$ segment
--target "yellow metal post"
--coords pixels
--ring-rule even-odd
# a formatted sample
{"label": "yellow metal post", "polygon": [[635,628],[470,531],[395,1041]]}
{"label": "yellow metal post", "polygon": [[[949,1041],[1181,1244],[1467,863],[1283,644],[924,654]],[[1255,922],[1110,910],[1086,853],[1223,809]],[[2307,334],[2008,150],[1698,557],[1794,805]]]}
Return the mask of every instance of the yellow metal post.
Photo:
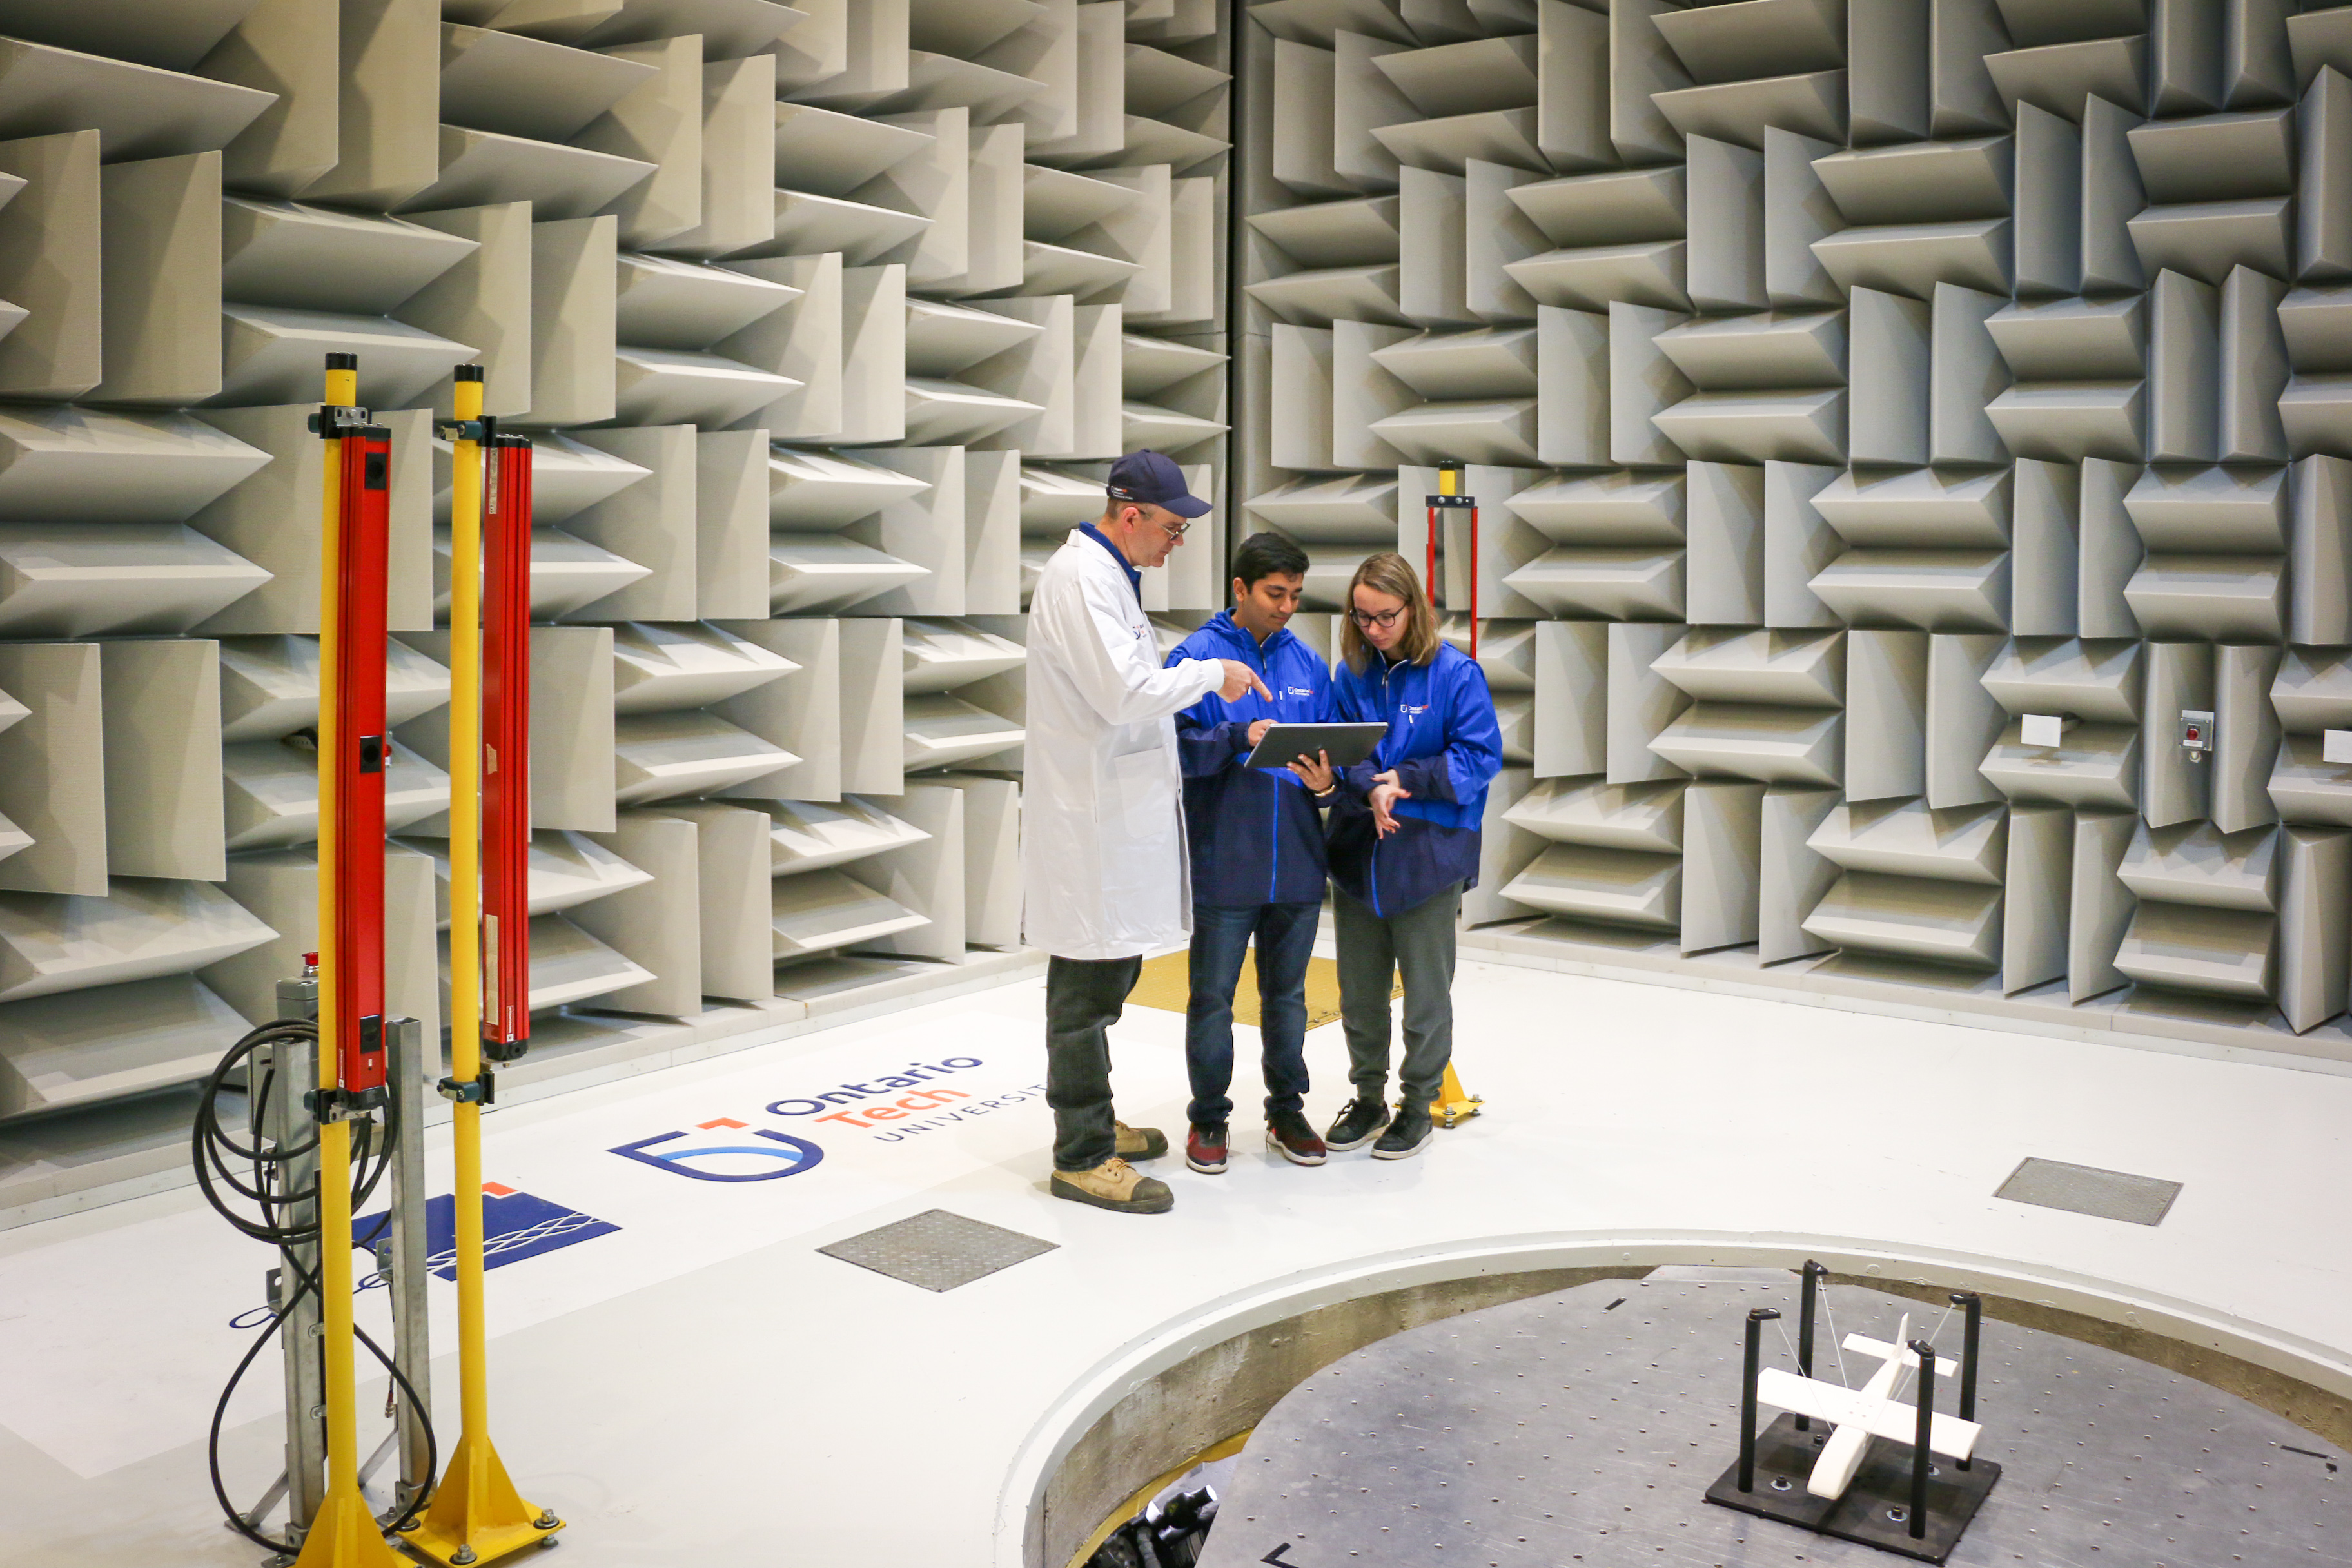
{"label": "yellow metal post", "polygon": [[[1444,1069],[1440,1092],[1428,1107],[1433,1119],[1439,1127],[1452,1128],[1461,1121],[1479,1113],[1483,1100],[1466,1094],[1450,1060]],[[1458,461],[1443,461],[1438,464],[1437,474],[1440,495],[1450,498],[1463,494],[1461,484],[1465,465]],[[1476,633],[1474,587],[1472,618],[1472,647],[1475,654]],[[1442,526],[1432,505],[1432,528]],[[1473,561],[1471,574],[1475,580],[1476,563]],[[1430,587],[1433,595],[1436,587],[1433,583]]]}
{"label": "yellow metal post", "polygon": [[[370,1568],[398,1563],[361,1490],[358,1471],[349,1122],[328,1119],[319,1124],[320,1282],[327,1456],[327,1492],[303,1542],[298,1568]],[[340,720],[334,702],[343,627],[335,617],[340,600],[341,470],[339,441],[320,440],[324,467],[319,755],[320,766],[318,937],[319,1078],[322,1091],[339,1088],[338,1025],[346,1005],[340,994],[333,931],[337,889],[333,881]],[[356,402],[356,370],[331,366],[325,373],[325,404],[349,407]]]}
{"label": "yellow metal post", "polygon": [[1483,1098],[1466,1094],[1450,1060],[1444,1069],[1439,1096],[1430,1104],[1430,1113],[1438,1126],[1451,1128],[1480,1112],[1483,1106]]}
{"label": "yellow metal post", "polygon": [[[455,382],[455,416],[459,425],[452,471],[450,807],[451,1063],[453,1082],[468,1086],[481,1081],[481,949],[479,886],[482,446],[478,439],[484,385],[478,378]],[[414,1552],[456,1568],[490,1561],[549,1538],[562,1521],[520,1499],[489,1436],[487,1387],[480,1101],[459,1098],[453,1110],[455,1239],[462,1430],[427,1512],[403,1542]]]}

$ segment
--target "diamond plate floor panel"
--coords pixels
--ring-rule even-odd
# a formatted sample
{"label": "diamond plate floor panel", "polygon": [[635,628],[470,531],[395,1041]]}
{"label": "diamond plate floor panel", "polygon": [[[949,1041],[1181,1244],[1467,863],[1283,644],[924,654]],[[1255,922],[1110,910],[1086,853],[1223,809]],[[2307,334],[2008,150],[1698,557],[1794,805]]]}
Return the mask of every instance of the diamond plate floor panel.
{"label": "diamond plate floor panel", "polygon": [[950,1290],[1053,1249],[1056,1244],[963,1217],[941,1209],[933,1209],[816,1249],[822,1253],[936,1292]]}

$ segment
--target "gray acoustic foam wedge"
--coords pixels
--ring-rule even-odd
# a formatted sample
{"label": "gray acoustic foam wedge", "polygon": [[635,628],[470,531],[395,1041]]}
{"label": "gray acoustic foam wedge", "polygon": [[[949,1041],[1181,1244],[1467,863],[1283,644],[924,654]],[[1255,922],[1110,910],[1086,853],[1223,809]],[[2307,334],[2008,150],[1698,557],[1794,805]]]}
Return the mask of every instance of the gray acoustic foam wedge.
{"label": "gray acoustic foam wedge", "polygon": [[[1440,604],[1465,648],[1472,585],[1502,714],[1531,776],[1497,781],[1486,831],[1541,845],[1480,918],[1532,910],[1519,935],[1569,952],[1671,942],[1690,964],[1824,959],[1856,984],[1964,989],[1980,1005],[2071,1006],[2284,1047],[2345,1010],[2336,893],[2352,813],[2352,763],[2327,763],[2326,732],[2352,729],[2352,604],[2340,590],[2352,542],[2352,236],[2336,132],[2352,110],[2352,52],[2328,13],[2233,12],[2230,43],[2143,5],[1705,6],[1538,5],[1531,19],[1367,2],[1347,8],[1260,5],[1263,132],[1235,137],[1248,187],[1238,424],[1251,512],[1310,552],[1309,606],[1327,609],[1363,553],[1391,544],[1423,563],[1435,463],[1461,460],[1480,519],[1441,523]],[[2180,747],[2183,710],[2214,715],[2210,755]]]}

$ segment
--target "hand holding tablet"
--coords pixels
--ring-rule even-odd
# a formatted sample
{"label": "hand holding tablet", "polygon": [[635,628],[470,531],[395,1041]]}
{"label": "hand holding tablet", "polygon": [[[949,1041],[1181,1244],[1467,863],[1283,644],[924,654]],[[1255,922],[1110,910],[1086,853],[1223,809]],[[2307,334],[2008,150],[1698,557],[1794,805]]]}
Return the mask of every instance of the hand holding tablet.
{"label": "hand holding tablet", "polygon": [[1323,753],[1335,770],[1370,759],[1389,726],[1376,721],[1332,723],[1276,723],[1268,729],[1244,764],[1252,768],[1280,768],[1295,761],[1313,761]]}

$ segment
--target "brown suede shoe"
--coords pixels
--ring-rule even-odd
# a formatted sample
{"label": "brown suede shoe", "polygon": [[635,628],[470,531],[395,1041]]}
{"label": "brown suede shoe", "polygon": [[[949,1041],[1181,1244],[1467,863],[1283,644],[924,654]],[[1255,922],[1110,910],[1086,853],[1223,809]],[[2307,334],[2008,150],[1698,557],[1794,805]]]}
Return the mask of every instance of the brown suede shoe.
{"label": "brown suede shoe", "polygon": [[1123,1122],[1115,1122],[1117,1156],[1128,1160],[1148,1160],[1160,1157],[1168,1153],[1169,1144],[1163,1132],[1156,1129],[1129,1127]]}
{"label": "brown suede shoe", "polygon": [[1082,1172],[1055,1171],[1050,1185],[1055,1196],[1122,1213],[1147,1214],[1167,1213],[1172,1206],[1172,1193],[1165,1184],[1143,1175],[1116,1155],[1097,1167]]}

